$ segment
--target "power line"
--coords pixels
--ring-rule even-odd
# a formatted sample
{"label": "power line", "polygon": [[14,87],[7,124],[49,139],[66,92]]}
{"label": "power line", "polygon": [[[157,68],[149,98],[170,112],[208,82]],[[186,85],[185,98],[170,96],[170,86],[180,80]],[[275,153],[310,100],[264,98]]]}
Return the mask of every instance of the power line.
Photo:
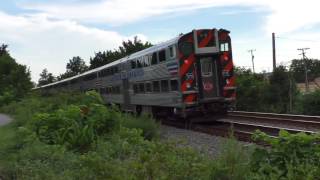
{"label": "power line", "polygon": [[254,57],[253,52],[257,50],[253,49],[251,49],[247,51],[251,53],[251,57],[252,63],[253,73],[255,73],[254,62]]}
{"label": "power line", "polygon": [[320,41],[307,39],[300,39],[285,37],[281,37],[278,36],[274,38],[281,39],[285,39],[289,40],[300,41],[311,42],[320,43]]}
{"label": "power line", "polygon": [[305,51],[311,48],[298,48],[297,50],[301,51],[302,53],[298,55],[302,55],[303,61],[304,61],[305,77],[305,88],[307,93],[309,92],[309,88],[308,75],[308,71],[306,59],[307,59],[305,53],[306,53]]}

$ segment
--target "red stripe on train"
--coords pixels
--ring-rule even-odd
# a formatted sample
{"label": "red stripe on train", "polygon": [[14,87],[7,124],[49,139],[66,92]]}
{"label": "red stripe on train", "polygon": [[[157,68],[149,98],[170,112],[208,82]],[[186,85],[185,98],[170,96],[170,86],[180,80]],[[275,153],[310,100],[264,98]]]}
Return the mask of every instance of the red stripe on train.
{"label": "red stripe on train", "polygon": [[189,85],[191,86],[193,82],[193,79],[189,79],[191,80],[186,80],[182,83],[181,88],[182,93],[183,91],[187,91],[187,83],[191,84]]}
{"label": "red stripe on train", "polygon": [[235,85],[235,76],[230,77],[232,78],[226,79],[229,81],[228,85],[227,83],[225,87],[231,87]]}
{"label": "red stripe on train", "polygon": [[233,67],[233,62],[230,60],[224,68],[225,71],[231,71]]}
{"label": "red stripe on train", "polygon": [[193,65],[193,64],[195,60],[194,54],[191,54],[188,58],[184,60],[182,59],[181,59],[183,62],[182,66],[180,68],[180,77],[183,77],[188,71],[191,65]]}
{"label": "red stripe on train", "polygon": [[210,30],[208,33],[208,36],[201,41],[198,46],[199,48],[206,47],[206,44],[207,46],[209,42],[212,37],[212,33]]}
{"label": "red stripe on train", "polygon": [[189,103],[194,102],[194,101],[196,97],[196,95],[194,94],[190,94],[188,95],[184,98],[184,102],[187,103]]}

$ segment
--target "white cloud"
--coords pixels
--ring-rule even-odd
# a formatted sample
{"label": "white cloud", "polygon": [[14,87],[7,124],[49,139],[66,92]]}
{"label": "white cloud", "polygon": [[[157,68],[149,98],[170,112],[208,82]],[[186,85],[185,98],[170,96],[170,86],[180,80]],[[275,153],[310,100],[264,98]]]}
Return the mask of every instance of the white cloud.
{"label": "white cloud", "polygon": [[[300,39],[320,40],[319,32],[307,35],[302,33],[305,29],[310,28],[320,23],[320,18],[316,8],[320,6],[317,1],[307,0],[302,1],[256,0],[165,0],[158,1],[148,0],[112,0],[86,1],[79,2],[72,0],[65,3],[61,1],[53,3],[43,3],[39,0],[31,4],[29,0],[22,4],[19,4],[20,8],[31,10],[27,14],[14,16],[0,12],[0,40],[9,44],[11,53],[22,63],[30,66],[33,73],[33,79],[37,80],[39,74],[43,68],[47,67],[49,71],[57,74],[64,71],[66,62],[73,56],[78,55],[86,60],[93,55],[93,51],[112,49],[118,46],[122,40],[129,38],[115,32],[103,30],[82,25],[80,23],[84,22],[105,24],[112,25],[121,25],[131,23],[148,18],[156,16],[165,15],[169,16],[174,13],[185,12],[213,7],[240,6],[250,7],[254,12],[263,12],[266,17],[264,22],[261,22],[265,33],[259,37],[250,37],[246,38],[233,36],[233,45],[235,62],[239,65],[251,66],[250,56],[246,49],[257,48],[255,55],[257,69],[267,69],[271,66],[271,40],[270,33],[275,31],[277,35]],[[285,42],[279,39],[277,41],[277,54],[279,61],[299,57],[296,48],[304,46],[311,46],[310,57],[320,57],[320,53],[316,50],[320,48],[319,43],[309,44],[304,44],[303,42],[291,41]],[[168,33],[164,34],[159,33],[150,38],[157,42],[163,41],[168,39]],[[225,14],[241,13],[244,11],[233,11]],[[146,37],[140,35],[144,41]],[[230,29],[233,32],[237,31]],[[171,27],[174,29],[178,27]]]}
{"label": "white cloud", "polygon": [[[13,16],[0,12],[0,37],[1,43],[8,43],[10,52],[20,63],[28,65],[31,68],[33,81],[36,81],[40,72],[47,67],[49,71],[58,74],[64,72],[67,61],[74,56],[79,56],[88,61],[89,57],[94,55],[94,52],[102,50],[113,49],[118,46],[119,46],[122,41],[133,37],[126,37],[119,34],[117,32],[101,30],[96,28],[91,28],[83,26],[73,21],[67,20],[49,20],[45,15],[23,16]],[[138,35],[141,39],[145,40],[146,36]]]}
{"label": "white cloud", "polygon": [[299,0],[286,1],[272,0],[267,2],[272,11],[270,15],[267,18],[267,22],[265,26],[269,33],[275,31],[278,33],[284,33],[291,32],[297,30],[304,30],[308,27],[309,28],[316,24],[320,23],[320,14],[318,13],[319,5],[320,5],[319,1],[310,0],[298,1]]}
{"label": "white cloud", "polygon": [[227,0],[229,1],[221,0],[174,0],[163,0],[159,1],[145,0],[102,0],[102,1],[86,3],[62,4],[61,3],[57,4],[52,3],[48,4],[41,3],[33,4],[25,4],[21,6],[25,8],[45,13],[54,18],[69,19],[75,19],[81,21],[98,22],[102,22],[109,23],[113,25],[119,25],[127,23],[131,23],[143,19],[158,15],[197,9],[221,6],[236,5],[245,5],[258,4],[253,0],[243,0],[239,1],[235,0]]}
{"label": "white cloud", "polygon": [[163,0],[159,1],[145,0],[102,0],[100,1],[83,3],[53,4],[55,3],[46,4],[42,3],[26,4],[21,5],[25,8],[39,11],[40,12],[45,13],[50,17],[62,19],[72,19],[81,21],[98,22],[108,23],[112,25],[119,25],[127,23],[131,23],[136,21],[154,16],[159,15],[190,10],[194,10],[212,7],[241,6],[248,6],[259,11],[263,7],[270,10],[270,14],[266,16],[266,21],[264,26],[267,33],[274,32],[283,33],[293,31],[307,26],[311,26],[320,22],[319,14],[317,14],[319,5],[318,1],[310,0],[299,1],[295,0],[290,1],[268,0],[185,0]]}

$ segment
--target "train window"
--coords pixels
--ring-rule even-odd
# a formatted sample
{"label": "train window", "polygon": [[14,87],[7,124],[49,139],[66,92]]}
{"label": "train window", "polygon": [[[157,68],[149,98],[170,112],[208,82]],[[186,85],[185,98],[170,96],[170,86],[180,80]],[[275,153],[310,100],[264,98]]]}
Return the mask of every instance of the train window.
{"label": "train window", "polygon": [[226,51],[229,51],[229,44],[227,43],[221,43],[220,46],[220,51],[224,51],[222,52]]}
{"label": "train window", "polygon": [[100,92],[101,94],[105,94],[105,89],[104,88],[100,88]]}
{"label": "train window", "polygon": [[119,94],[120,93],[120,89],[119,86],[115,86],[114,88],[113,86],[113,93],[115,94]]}
{"label": "train window", "polygon": [[148,56],[149,62],[149,66],[153,65],[152,64],[152,54],[149,54]]}
{"label": "train window", "polygon": [[134,93],[138,93],[139,91],[138,86],[139,85],[135,84],[133,86]]}
{"label": "train window", "polygon": [[[95,73],[91,73],[93,74],[86,75],[84,78],[85,81],[93,80],[93,79],[97,78],[97,74]],[[65,85],[64,83],[63,85]]]}
{"label": "train window", "polygon": [[161,92],[168,92],[169,91],[169,87],[168,80],[161,80]]}
{"label": "train window", "polygon": [[131,60],[131,68],[134,69],[136,68],[136,61],[135,60]]}
{"label": "train window", "polygon": [[161,50],[160,52],[159,50],[159,62],[167,61],[166,60],[165,50]]}
{"label": "train window", "polygon": [[138,58],[137,61],[137,67],[140,68],[143,66],[141,60],[141,58]]}
{"label": "train window", "polygon": [[151,87],[151,83],[147,82],[149,83],[146,83],[145,88],[146,86],[146,92],[152,92]]}
{"label": "train window", "polygon": [[152,85],[153,83],[153,92],[160,92],[160,86],[159,81],[153,81]]}
{"label": "train window", "polygon": [[171,91],[178,91],[178,81],[176,80],[170,80]]}
{"label": "train window", "polygon": [[187,57],[191,55],[193,51],[193,43],[189,42],[183,42],[179,44],[179,50],[183,55]]}
{"label": "train window", "polygon": [[145,91],[144,83],[139,83],[139,93],[144,93]]}
{"label": "train window", "polygon": [[147,55],[143,57],[144,67],[148,67],[149,65],[149,59],[148,55]]}
{"label": "train window", "polygon": [[169,54],[170,58],[174,58],[175,56],[175,51],[174,46],[170,46],[169,49]]}
{"label": "train window", "polygon": [[151,64],[153,65],[157,64],[157,53],[153,53],[152,56]]}
{"label": "train window", "polygon": [[74,84],[77,83],[78,79],[75,79],[71,80],[70,84]]}
{"label": "train window", "polygon": [[202,76],[208,77],[206,76],[212,76],[212,62],[210,61],[204,61],[206,62],[202,62],[201,65],[201,72]]}
{"label": "train window", "polygon": [[199,32],[201,33],[197,33],[197,41],[198,45],[206,39],[206,45],[205,43],[204,47],[215,47],[216,45],[214,33],[206,30],[202,31]]}

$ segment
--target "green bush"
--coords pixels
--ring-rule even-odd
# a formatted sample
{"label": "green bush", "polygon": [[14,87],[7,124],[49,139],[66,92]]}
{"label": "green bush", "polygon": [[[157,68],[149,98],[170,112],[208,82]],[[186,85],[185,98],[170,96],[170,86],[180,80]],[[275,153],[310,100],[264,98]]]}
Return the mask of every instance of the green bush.
{"label": "green bush", "polygon": [[301,114],[312,115],[320,115],[320,90],[316,90],[318,91],[307,93],[309,94],[300,95],[298,99],[295,104],[296,105],[297,113]]}
{"label": "green bush", "polygon": [[157,137],[159,132],[158,126],[153,119],[145,115],[138,117],[128,114],[124,114],[114,107],[106,107],[102,104],[101,97],[94,92],[84,94],[59,94],[55,96],[43,97],[35,94],[19,102],[15,102],[1,108],[1,110],[13,114],[15,119],[13,123],[0,128],[0,178],[5,179],[315,179],[320,177],[320,158],[319,135],[291,134],[281,131],[279,139],[274,139],[262,133],[257,133],[254,138],[271,144],[271,148],[248,148],[234,139],[230,139],[220,147],[221,153],[217,158],[213,159],[190,148],[183,147],[176,143],[159,141]]}
{"label": "green bush", "polygon": [[248,172],[250,172],[250,165],[249,167],[252,148],[250,147],[253,145],[245,146],[239,142],[232,136],[231,137],[231,138],[227,140],[223,143],[220,144],[221,151],[217,158],[214,160],[212,164],[211,179],[215,179],[232,180],[236,179],[237,180],[244,180],[248,178]]}
{"label": "green bush", "polygon": [[289,134],[288,132],[281,130],[279,134],[279,138],[273,138],[259,131],[254,135],[254,139],[257,140],[266,142],[272,146],[268,149],[264,148],[257,148],[254,152],[251,161],[252,172],[254,177],[259,177],[259,179],[315,179],[320,177],[320,146],[319,142],[320,138],[319,134],[308,135],[304,133],[293,134]]}
{"label": "green bush", "polygon": [[153,118],[145,114],[140,115],[142,116],[136,117],[127,114],[122,116],[122,124],[124,127],[131,128],[135,128],[140,129],[143,131],[143,135],[146,139],[150,140],[154,138],[158,138],[159,136],[159,124],[157,124]]}
{"label": "green bush", "polygon": [[101,135],[110,132],[116,128],[118,119],[109,115],[113,112],[108,111],[106,107],[100,104],[92,104],[88,106],[83,105],[81,106],[71,105],[64,109],[60,109],[55,112],[49,114],[45,113],[36,114],[33,120],[29,123],[30,127],[34,130],[41,141],[50,144],[64,144],[70,149],[76,150],[82,152],[86,152],[94,145],[98,135]]}

